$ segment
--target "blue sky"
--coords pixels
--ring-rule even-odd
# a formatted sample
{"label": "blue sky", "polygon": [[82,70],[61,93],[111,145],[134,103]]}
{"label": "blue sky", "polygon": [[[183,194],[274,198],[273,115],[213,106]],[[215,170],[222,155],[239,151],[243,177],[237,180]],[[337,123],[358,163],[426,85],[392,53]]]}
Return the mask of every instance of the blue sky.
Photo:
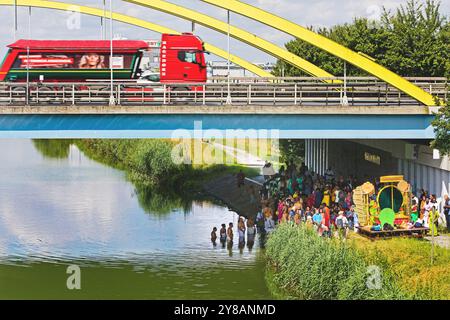
{"label": "blue sky", "polygon": [[[373,19],[379,17],[383,6],[389,9],[395,9],[401,4],[405,4],[407,0],[314,0],[244,0],[248,3],[252,4],[305,26],[329,26],[350,21],[355,17],[367,17]],[[39,39],[100,39],[100,18],[81,15],[80,28],[69,29],[67,25],[68,13],[54,10],[33,8],[32,13],[32,38]],[[146,8],[142,8],[119,0],[113,0],[114,11],[134,16],[181,31],[191,31],[191,22],[176,17]],[[232,14],[232,24],[242,27],[257,35],[281,46],[291,38],[290,36],[238,15]],[[4,56],[6,45],[13,42],[13,8],[1,6],[0,11],[0,19],[3,27],[0,31],[0,54]],[[276,61],[273,57],[238,41],[233,40],[231,44],[233,53],[237,54],[253,62],[259,62]],[[132,39],[158,39],[160,35],[151,31],[118,23],[114,23],[115,34]],[[199,0],[170,0],[171,2],[192,8],[220,19],[225,20],[227,15],[224,10],[204,3]],[[226,49],[226,36],[198,25],[196,33],[206,41]],[[19,8],[19,27],[18,38],[28,38],[28,20],[26,8]],[[96,7],[102,7],[103,0],[63,0],[65,2]],[[442,4],[442,12],[450,12],[450,1],[444,0]],[[210,60],[219,60],[211,55]]]}

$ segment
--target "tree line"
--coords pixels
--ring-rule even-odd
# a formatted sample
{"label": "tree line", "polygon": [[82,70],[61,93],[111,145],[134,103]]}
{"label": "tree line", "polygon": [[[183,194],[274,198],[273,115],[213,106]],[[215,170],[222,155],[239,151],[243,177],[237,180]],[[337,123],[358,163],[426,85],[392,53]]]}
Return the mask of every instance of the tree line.
{"label": "tree line", "polygon": [[[423,4],[415,0],[411,0],[393,12],[383,9],[379,21],[361,17],[354,19],[352,23],[347,23],[331,27],[313,28],[308,28],[354,51],[360,52],[372,58],[378,63],[403,76],[416,77],[448,77],[450,73],[450,22],[447,16],[441,12],[441,3],[433,0],[426,0]],[[344,71],[344,61],[314,46],[299,39],[295,39],[285,44],[287,50],[309,61],[336,76],[342,76]],[[307,76],[303,71],[279,59],[273,73],[278,76]],[[347,73],[351,76],[368,76],[366,72],[356,67],[347,65]]]}
{"label": "tree line", "polygon": [[[393,11],[383,8],[380,18],[376,20],[360,17],[355,19],[350,23],[330,27],[314,28],[308,28],[344,46],[368,56],[397,74],[407,77],[450,77],[450,23],[448,15],[441,12],[441,1],[427,0],[423,2],[415,0],[410,0]],[[344,70],[344,61],[310,44],[299,39],[295,39],[285,44],[287,50],[309,61],[336,76],[343,76]],[[432,147],[439,149],[443,155],[450,154],[450,101],[436,114],[434,123],[436,138],[432,143]],[[303,71],[279,59],[273,72],[277,76],[308,76]],[[347,75],[352,76],[370,76],[364,71],[347,63]]]}

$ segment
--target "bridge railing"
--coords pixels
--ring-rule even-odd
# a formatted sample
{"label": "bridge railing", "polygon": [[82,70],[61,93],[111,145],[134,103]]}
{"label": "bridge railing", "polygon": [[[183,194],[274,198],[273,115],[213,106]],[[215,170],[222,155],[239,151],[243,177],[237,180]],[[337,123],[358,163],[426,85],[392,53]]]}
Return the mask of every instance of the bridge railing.
{"label": "bridge railing", "polygon": [[[175,84],[120,82],[114,82],[111,90],[110,82],[53,83],[0,83],[0,104],[13,106],[32,105],[108,105],[112,94],[117,105],[166,105],[177,104],[219,106],[227,103],[228,93],[228,87],[227,78],[216,78],[205,84]],[[325,82],[320,78],[236,78],[230,79],[230,95],[232,103],[238,105],[262,105],[285,106],[305,105],[336,106],[347,104],[351,106],[386,106],[421,105],[417,101],[395,88],[374,78],[355,77],[346,79],[346,86],[341,82],[343,78],[332,78],[333,82]],[[446,78],[411,78],[417,85],[437,96],[446,99],[448,90]]]}

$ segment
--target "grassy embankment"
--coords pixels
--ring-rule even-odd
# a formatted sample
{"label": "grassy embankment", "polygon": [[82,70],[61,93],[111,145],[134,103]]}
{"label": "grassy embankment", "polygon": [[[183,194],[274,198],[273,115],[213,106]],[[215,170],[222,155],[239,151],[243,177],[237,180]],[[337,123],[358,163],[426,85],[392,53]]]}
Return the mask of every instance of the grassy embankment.
{"label": "grassy embankment", "polygon": [[276,169],[281,165],[280,160],[280,152],[279,148],[278,141],[274,139],[259,139],[247,138],[245,139],[219,139],[215,142],[222,145],[232,147],[238,150],[246,152],[253,156],[271,162]]}
{"label": "grassy embankment", "polygon": [[[173,187],[177,189],[190,188],[194,188],[198,186],[205,180],[224,174],[230,173],[234,174],[238,172],[242,169],[248,176],[254,176],[258,174],[258,170],[235,164],[224,165],[222,164],[214,164],[214,160],[216,150],[202,150],[202,156],[200,159],[200,164],[176,164],[171,157],[176,143],[170,140],[160,139],[147,139],[143,140],[131,139],[109,140],[103,139],[101,140],[80,140],[76,142],[77,146],[87,155],[95,160],[127,172],[128,177],[131,181],[150,186],[159,187]],[[190,156],[193,160],[194,143],[189,142],[185,142],[182,148],[176,149],[181,157]],[[205,144],[201,143],[203,149],[205,149]]]}
{"label": "grassy embankment", "polygon": [[[268,263],[267,281],[269,287],[278,298],[299,299],[450,299],[450,250],[436,247],[433,266],[430,260],[431,244],[424,240],[402,238],[373,241],[354,234],[346,242],[321,238],[311,229],[304,227],[294,227],[287,225],[281,225],[268,239],[266,252]],[[376,284],[376,274],[372,266],[377,266],[381,276],[380,288],[370,289],[367,283]]]}

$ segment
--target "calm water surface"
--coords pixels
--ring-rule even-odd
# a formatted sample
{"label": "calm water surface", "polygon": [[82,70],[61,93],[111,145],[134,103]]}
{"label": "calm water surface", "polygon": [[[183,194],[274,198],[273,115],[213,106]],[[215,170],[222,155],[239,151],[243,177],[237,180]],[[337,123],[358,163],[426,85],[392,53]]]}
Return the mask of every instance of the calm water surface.
{"label": "calm water surface", "polygon": [[[236,222],[238,216],[226,208],[207,201],[194,201],[186,208],[176,208],[168,211],[144,209],[141,205],[133,185],[125,179],[124,173],[90,160],[72,145],[63,158],[50,158],[39,151],[32,140],[0,140],[0,298],[122,298],[147,299],[271,299],[264,280],[264,263],[257,238],[254,246],[239,247],[237,240],[231,248],[224,247],[219,243],[215,247],[210,240],[210,233],[213,226],[219,227],[221,223]],[[66,286],[66,268],[74,263],[81,267],[81,290],[68,290]],[[163,194],[158,196],[160,201],[165,199]]]}

